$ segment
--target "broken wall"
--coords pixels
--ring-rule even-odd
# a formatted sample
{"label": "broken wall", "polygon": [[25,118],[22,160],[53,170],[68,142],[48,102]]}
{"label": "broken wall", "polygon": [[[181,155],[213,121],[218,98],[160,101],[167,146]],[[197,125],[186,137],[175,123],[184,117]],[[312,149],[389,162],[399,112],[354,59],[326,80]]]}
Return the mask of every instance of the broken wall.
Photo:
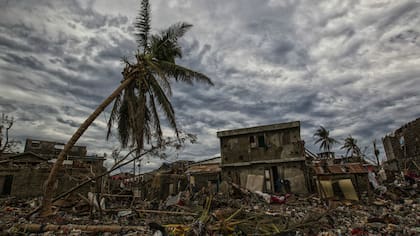
{"label": "broken wall", "polygon": [[[32,152],[37,154],[41,156],[49,158],[49,159],[56,158],[57,156],[64,147],[64,144],[62,143],[41,140],[27,139],[25,143],[24,153],[25,152]],[[68,151],[68,156],[75,156],[82,157],[86,156],[87,152],[87,150],[86,146],[74,146]]]}
{"label": "broken wall", "polygon": [[396,159],[409,158],[415,158],[420,159],[420,118],[415,120],[404,125],[395,131],[393,134],[385,136],[382,140],[387,157],[388,160]]}
{"label": "broken wall", "polygon": [[[255,164],[247,166],[239,166],[223,167],[222,176],[222,180],[231,181],[243,187],[247,187],[248,175],[263,176],[264,180],[262,188],[264,192],[275,192],[275,187],[277,178],[289,181],[291,189],[289,190],[293,193],[299,193],[304,194],[308,192],[307,188],[306,173],[306,167],[305,162],[301,161],[301,162],[280,163],[270,164]],[[284,186],[283,187],[283,191],[285,191]]]}
{"label": "broken wall", "polygon": [[185,175],[171,174],[162,174],[160,173],[155,176],[154,177],[152,181],[152,187],[151,192],[149,189],[148,192],[148,198],[151,199],[156,198],[161,199],[165,199],[169,196],[185,190],[187,189],[188,183],[187,179]]}
{"label": "broken wall", "polygon": [[[24,167],[20,168],[0,168],[0,185],[3,189],[0,189],[0,194],[3,193],[7,195],[19,197],[32,197],[41,196],[43,193],[43,187],[44,183],[48,177],[50,170],[49,168],[31,168]],[[84,171],[67,169],[60,172],[58,177],[59,181],[57,185],[57,194],[64,192],[78,184],[80,179],[90,175],[90,171],[88,170]],[[90,187],[91,186],[87,185],[78,191],[86,194],[89,190],[90,192]],[[10,180],[10,190],[5,189],[6,178]],[[71,177],[65,173],[73,175]]]}
{"label": "broken wall", "polygon": [[220,172],[216,172],[218,173],[199,173],[191,174],[190,181],[190,182],[194,182],[195,187],[199,189],[204,188],[202,187],[207,187],[209,186],[209,182],[212,186],[215,186],[217,192],[220,182]]}

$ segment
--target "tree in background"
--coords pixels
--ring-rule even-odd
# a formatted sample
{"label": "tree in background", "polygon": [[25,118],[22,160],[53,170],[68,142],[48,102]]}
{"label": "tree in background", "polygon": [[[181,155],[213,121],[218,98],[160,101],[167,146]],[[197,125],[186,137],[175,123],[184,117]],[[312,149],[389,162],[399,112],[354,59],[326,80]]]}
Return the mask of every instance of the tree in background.
{"label": "tree in background", "polygon": [[15,147],[21,142],[9,138],[9,131],[12,127],[14,123],[14,117],[11,117],[2,113],[0,120],[0,155],[1,157],[3,153],[10,152],[14,152]]}
{"label": "tree in background", "polygon": [[361,154],[361,151],[357,144],[357,139],[353,138],[350,134],[344,141],[344,143],[342,147],[340,148],[346,150],[346,151],[345,157],[349,158],[348,157],[349,152],[351,154],[350,157],[352,157],[356,156],[360,158]]}
{"label": "tree in background", "polygon": [[168,98],[171,94],[171,79],[192,84],[193,81],[203,82],[212,85],[211,80],[203,74],[176,64],[174,59],[182,57],[181,48],[177,41],[193,26],[186,23],[178,23],[155,35],[150,34],[150,6],[149,1],[143,0],[135,26],[138,45],[134,61],[130,62],[127,58],[122,59],[125,65],[122,73],[123,79],[120,86],[107,98],[98,107],[79,128],[63,148],[52,168],[46,183],[42,203],[41,216],[47,216],[51,214],[52,199],[54,192],[54,184],[57,180],[57,175],[68,152],[91,124],[110,103],[115,100],[108,124],[108,138],[114,123],[117,123],[118,137],[123,147],[132,146],[140,153],[144,145],[144,137],[148,143],[153,137],[158,145],[162,145],[162,132],[158,108],[160,108],[179,139],[174,110]]}
{"label": "tree in background", "polygon": [[314,135],[314,137],[315,137],[319,138],[315,141],[315,145],[316,144],[320,143],[320,150],[322,150],[325,152],[330,152],[331,149],[334,144],[339,142],[333,138],[329,136],[329,130],[325,129],[323,126],[319,126],[321,127],[317,129]]}

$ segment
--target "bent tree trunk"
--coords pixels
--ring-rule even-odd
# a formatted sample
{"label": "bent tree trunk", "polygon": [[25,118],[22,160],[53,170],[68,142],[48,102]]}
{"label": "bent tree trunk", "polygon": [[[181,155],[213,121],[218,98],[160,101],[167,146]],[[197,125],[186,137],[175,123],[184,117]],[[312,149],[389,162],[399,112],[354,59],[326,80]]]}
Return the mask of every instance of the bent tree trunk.
{"label": "bent tree trunk", "polygon": [[59,154],[56,161],[53,166],[48,177],[47,181],[45,185],[43,198],[42,203],[42,207],[40,215],[41,217],[45,217],[52,214],[52,198],[55,192],[54,185],[57,179],[57,175],[68,152],[74,145],[82,135],[93,122],[110,103],[134,80],[135,76],[131,76],[126,78],[115,91],[101,103],[98,107],[84,122],[73,135],[71,138],[66,144]]}

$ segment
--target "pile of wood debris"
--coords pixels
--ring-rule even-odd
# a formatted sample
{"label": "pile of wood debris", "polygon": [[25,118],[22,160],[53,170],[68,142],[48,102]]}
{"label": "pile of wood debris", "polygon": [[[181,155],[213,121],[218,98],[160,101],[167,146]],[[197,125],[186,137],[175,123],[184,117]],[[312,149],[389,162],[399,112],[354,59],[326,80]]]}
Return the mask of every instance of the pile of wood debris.
{"label": "pile of wood debris", "polygon": [[100,204],[92,200],[91,196],[71,195],[55,202],[56,213],[48,218],[39,218],[36,213],[31,215],[39,204],[39,199],[18,199],[10,197],[0,199],[0,229],[2,234],[15,235],[27,234],[38,235],[149,235],[156,233],[162,235],[370,235],[385,234],[418,235],[420,231],[420,201],[418,187],[414,185],[404,189],[396,187],[389,187],[389,194],[381,197],[377,196],[369,202],[367,196],[362,197],[360,201],[348,201],[329,199],[321,199],[315,195],[305,196],[288,195],[284,196],[268,196],[263,193],[251,192],[232,184],[229,193],[219,193],[209,196],[204,193],[196,193],[182,192],[175,196],[171,196],[165,201],[142,201],[127,195],[110,195]]}

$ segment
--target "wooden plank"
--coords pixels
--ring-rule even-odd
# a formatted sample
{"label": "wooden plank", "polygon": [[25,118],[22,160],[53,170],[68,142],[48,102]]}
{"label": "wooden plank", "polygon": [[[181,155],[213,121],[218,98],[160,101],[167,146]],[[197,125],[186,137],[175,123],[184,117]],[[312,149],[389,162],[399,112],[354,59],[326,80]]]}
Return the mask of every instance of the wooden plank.
{"label": "wooden plank", "polygon": [[123,231],[145,231],[147,227],[141,226],[131,226],[109,225],[74,225],[70,224],[68,225],[40,224],[17,224],[17,228],[23,231],[28,233],[30,232],[34,233],[38,233],[50,231],[61,231],[69,232],[73,230],[80,230],[86,232],[110,232],[117,233]]}

